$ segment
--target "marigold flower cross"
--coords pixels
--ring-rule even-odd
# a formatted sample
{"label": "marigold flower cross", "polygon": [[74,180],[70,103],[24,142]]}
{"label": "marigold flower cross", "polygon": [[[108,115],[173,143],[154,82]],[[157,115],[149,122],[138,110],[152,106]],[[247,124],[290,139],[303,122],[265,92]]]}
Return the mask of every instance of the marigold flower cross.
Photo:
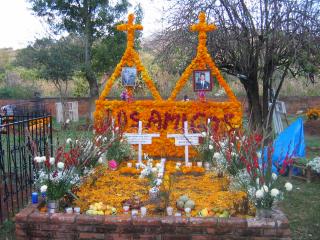
{"label": "marigold flower cross", "polygon": [[122,31],[127,31],[127,46],[128,48],[132,48],[134,45],[134,39],[135,31],[138,30],[143,30],[143,26],[139,24],[134,24],[134,20],[135,18],[133,14],[129,14],[128,19],[128,23],[119,25],[117,26],[117,30]]}
{"label": "marigold flower cross", "polygon": [[218,28],[213,24],[207,24],[205,20],[206,16],[204,12],[201,12],[199,15],[198,20],[199,18],[199,23],[197,24],[195,24],[190,27],[191,31],[198,31],[199,33],[198,37],[199,41],[198,44],[201,45],[206,45],[207,32],[216,30]]}

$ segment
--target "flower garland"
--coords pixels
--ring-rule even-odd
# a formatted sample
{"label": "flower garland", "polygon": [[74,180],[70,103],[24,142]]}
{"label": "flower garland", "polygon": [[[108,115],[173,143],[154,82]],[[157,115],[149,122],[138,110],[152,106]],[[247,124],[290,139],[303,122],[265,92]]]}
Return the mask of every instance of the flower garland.
{"label": "flower garland", "polygon": [[128,23],[117,26],[118,31],[128,31],[127,38],[127,47],[123,56],[121,60],[117,65],[112,75],[108,80],[106,85],[99,98],[101,100],[105,99],[109,93],[116,79],[121,75],[121,71],[123,67],[127,66],[129,67],[136,66],[138,73],[142,72],[141,73],[142,78],[145,82],[147,86],[150,90],[152,95],[157,101],[162,99],[153,82],[146,69],[143,65],[140,59],[139,54],[135,51],[134,46],[134,32],[137,30],[143,30],[142,26],[138,24],[133,24],[134,19],[134,15],[130,14],[128,17]]}

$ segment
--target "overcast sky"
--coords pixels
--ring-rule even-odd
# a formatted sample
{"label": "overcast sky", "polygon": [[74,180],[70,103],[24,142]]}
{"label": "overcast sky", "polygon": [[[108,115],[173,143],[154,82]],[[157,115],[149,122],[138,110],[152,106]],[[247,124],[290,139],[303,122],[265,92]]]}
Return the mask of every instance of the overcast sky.
{"label": "overcast sky", "polygon": [[[31,11],[27,8],[29,7],[25,0],[0,0],[0,48],[5,48],[10,47],[15,49],[27,47],[28,43],[33,42],[37,38],[48,35],[48,29],[45,23],[42,23],[38,17],[33,16]],[[144,27],[144,37],[151,35],[155,31],[161,30],[162,26],[161,22],[162,10],[165,5],[165,0],[131,0],[132,5],[136,5],[137,3],[141,3],[144,13],[143,25]]]}

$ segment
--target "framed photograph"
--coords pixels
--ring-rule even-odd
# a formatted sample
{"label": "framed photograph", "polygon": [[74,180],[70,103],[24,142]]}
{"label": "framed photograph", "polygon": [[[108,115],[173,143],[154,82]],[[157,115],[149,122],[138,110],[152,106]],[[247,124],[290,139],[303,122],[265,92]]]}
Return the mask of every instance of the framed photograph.
{"label": "framed photograph", "polygon": [[137,75],[137,69],[133,67],[124,67],[121,74],[122,82],[123,86],[130,86],[134,88]]}
{"label": "framed photograph", "polygon": [[212,83],[211,71],[209,70],[194,70],[193,73],[193,84],[194,90],[195,92],[204,91],[212,91],[213,81]]}

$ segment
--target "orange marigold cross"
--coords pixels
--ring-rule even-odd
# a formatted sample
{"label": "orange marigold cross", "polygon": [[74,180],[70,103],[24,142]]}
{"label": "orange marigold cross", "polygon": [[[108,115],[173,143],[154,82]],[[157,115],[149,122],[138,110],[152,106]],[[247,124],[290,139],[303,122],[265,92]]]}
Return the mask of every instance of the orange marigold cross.
{"label": "orange marigold cross", "polygon": [[117,26],[117,30],[122,31],[127,31],[127,47],[129,48],[133,48],[134,44],[134,39],[135,31],[139,30],[143,30],[143,26],[139,24],[134,24],[134,20],[135,18],[133,14],[129,14],[128,18],[128,22],[126,24],[122,24]]}
{"label": "orange marigold cross", "polygon": [[198,20],[199,18],[199,23],[197,24],[192,25],[190,29],[195,32],[196,31],[200,32],[199,33],[198,38],[199,40],[198,45],[206,46],[207,32],[208,32],[216,30],[218,28],[213,24],[207,24],[206,21],[206,16],[204,12],[201,12],[199,15]]}

